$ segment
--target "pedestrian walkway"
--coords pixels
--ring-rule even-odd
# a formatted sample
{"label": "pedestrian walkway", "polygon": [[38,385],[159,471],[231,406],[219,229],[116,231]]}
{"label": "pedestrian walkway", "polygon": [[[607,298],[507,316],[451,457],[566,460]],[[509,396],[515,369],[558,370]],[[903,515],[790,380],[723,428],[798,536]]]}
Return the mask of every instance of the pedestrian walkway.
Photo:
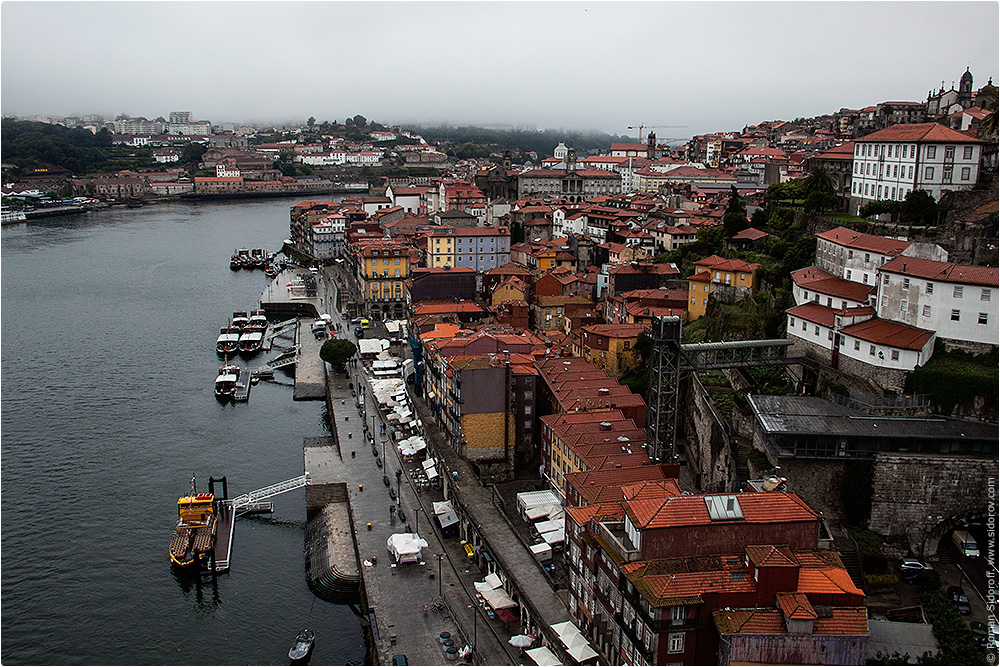
{"label": "pedestrian walkway", "polygon": [[[484,623],[485,617],[474,618],[473,596],[468,596],[462,577],[467,577],[470,591],[473,574],[463,572],[464,561],[455,561],[456,549],[433,528],[430,495],[422,502],[394,445],[390,441],[383,447],[378,426],[381,419],[364,378],[365,368],[360,363],[345,373],[335,371],[328,374],[327,386],[334,409],[332,418],[342,452],[332,464],[344,480],[349,480],[349,491],[357,545],[369,608],[375,611],[377,663],[388,664],[395,654],[405,654],[410,664],[445,664],[446,657],[438,637],[442,631],[451,633],[458,647],[475,644],[478,664],[504,665],[517,662],[503,645],[507,636],[494,635]],[[423,564],[406,564],[392,568],[385,542],[391,534],[406,531],[407,524],[430,544],[423,551]],[[362,380],[352,388],[363,393],[364,412],[359,409],[351,386],[360,375]],[[389,510],[391,504],[405,511],[405,522]],[[388,491],[397,489],[400,497],[393,501]],[[407,472],[397,483],[396,470]],[[440,564],[434,554],[446,554]],[[335,322],[342,323],[340,315],[335,313]],[[445,605],[434,605],[443,598]],[[366,429],[375,439],[365,436]],[[364,566],[364,559],[374,565]]]}
{"label": "pedestrian walkway", "polygon": [[[493,503],[491,493],[478,482],[470,466],[447,445],[441,432],[434,425],[434,419],[430,410],[422,400],[414,400],[416,410],[424,425],[425,437],[435,456],[443,461],[448,475],[459,473],[448,482],[452,496],[473,523],[520,598],[544,629],[571,619],[563,599],[551,588],[538,563],[519,539],[507,519]],[[555,643],[556,637],[551,632],[550,643]],[[521,632],[521,628],[515,628],[514,634]]]}

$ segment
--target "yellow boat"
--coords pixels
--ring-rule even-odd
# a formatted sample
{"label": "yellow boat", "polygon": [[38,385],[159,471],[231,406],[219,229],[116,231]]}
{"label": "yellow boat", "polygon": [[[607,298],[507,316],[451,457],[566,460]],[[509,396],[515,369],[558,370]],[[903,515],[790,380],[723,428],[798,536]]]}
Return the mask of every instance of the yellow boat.
{"label": "yellow boat", "polygon": [[177,500],[178,512],[178,519],[170,545],[170,559],[175,566],[186,569],[195,567],[206,570],[215,543],[217,520],[213,493],[200,493],[181,497]]}

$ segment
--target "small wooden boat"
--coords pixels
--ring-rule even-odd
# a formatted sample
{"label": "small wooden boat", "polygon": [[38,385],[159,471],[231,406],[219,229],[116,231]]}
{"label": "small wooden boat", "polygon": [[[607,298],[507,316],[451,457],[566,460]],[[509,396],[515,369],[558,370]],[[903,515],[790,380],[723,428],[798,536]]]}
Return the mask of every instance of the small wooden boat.
{"label": "small wooden boat", "polygon": [[260,309],[255,309],[250,311],[248,326],[245,328],[251,331],[258,331],[263,332],[267,330],[269,323],[264,310]]}
{"label": "small wooden boat", "polygon": [[313,631],[304,628],[297,636],[293,645],[289,650],[288,655],[289,659],[293,662],[303,662],[308,658],[312,651],[314,646],[315,638]]}
{"label": "small wooden boat", "polygon": [[222,401],[230,400],[234,396],[241,372],[241,369],[237,366],[227,363],[220,367],[218,375],[215,381],[215,394],[218,399]]}
{"label": "small wooden boat", "polygon": [[226,355],[235,354],[239,349],[240,330],[230,325],[227,325],[220,328],[220,334],[217,339],[217,353],[220,355]]}

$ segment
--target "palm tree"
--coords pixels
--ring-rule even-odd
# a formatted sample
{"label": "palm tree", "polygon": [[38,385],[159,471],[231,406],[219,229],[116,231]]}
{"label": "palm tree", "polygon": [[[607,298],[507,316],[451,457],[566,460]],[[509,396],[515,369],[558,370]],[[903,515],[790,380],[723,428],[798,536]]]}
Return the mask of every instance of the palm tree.
{"label": "palm tree", "polygon": [[810,169],[809,173],[804,180],[804,190],[807,195],[816,192],[827,195],[831,195],[835,194],[836,188],[836,183],[835,179],[823,165],[813,165]]}

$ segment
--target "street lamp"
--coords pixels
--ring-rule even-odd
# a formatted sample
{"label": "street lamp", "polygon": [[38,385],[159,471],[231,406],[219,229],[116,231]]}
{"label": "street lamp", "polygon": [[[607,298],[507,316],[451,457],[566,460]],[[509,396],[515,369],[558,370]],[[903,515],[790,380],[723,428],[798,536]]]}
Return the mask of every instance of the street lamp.
{"label": "street lamp", "polygon": [[[960,567],[960,578],[958,588],[962,589],[964,578],[964,567],[966,556],[966,552],[965,541],[963,540],[960,548],[962,553],[962,557]],[[967,531],[968,525],[965,521],[961,521],[959,525],[963,532]]]}
{"label": "street lamp", "polygon": [[438,561],[438,570],[439,592],[439,598],[443,598],[442,587],[441,575],[442,571],[442,561],[444,554],[435,554]]}

